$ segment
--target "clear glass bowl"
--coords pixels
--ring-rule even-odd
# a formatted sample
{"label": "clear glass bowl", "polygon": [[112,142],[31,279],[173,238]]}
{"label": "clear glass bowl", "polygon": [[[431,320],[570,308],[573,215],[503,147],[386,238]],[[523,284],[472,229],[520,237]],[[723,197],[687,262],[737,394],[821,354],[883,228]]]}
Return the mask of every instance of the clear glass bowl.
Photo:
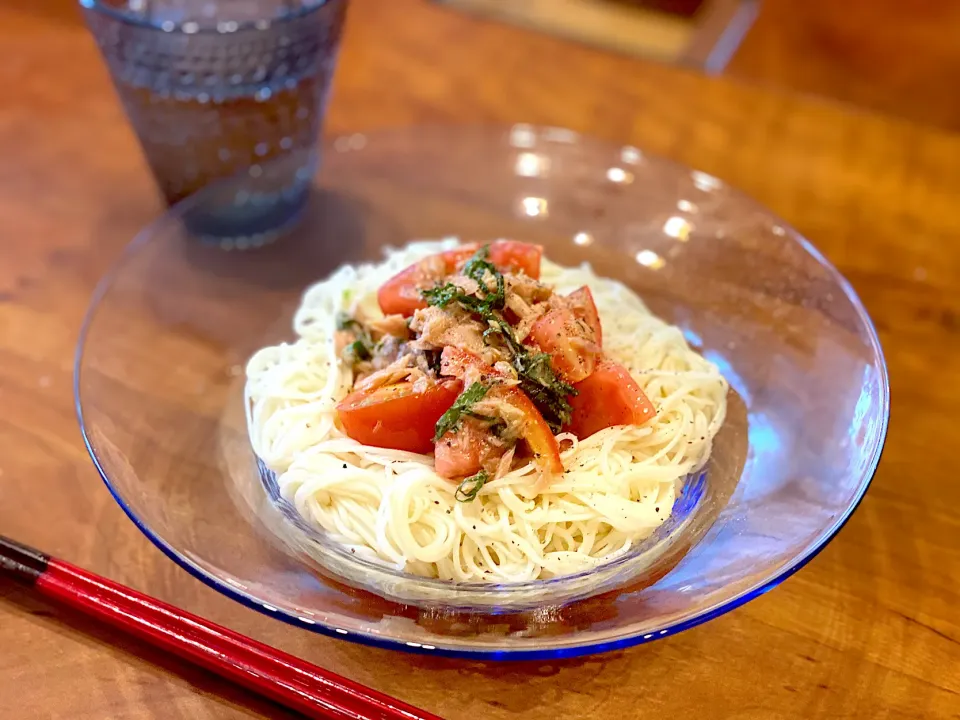
{"label": "clear glass bowl", "polygon": [[[835,535],[863,497],[879,459],[888,419],[888,379],[875,331],[850,286],[808,242],[759,205],[710,175],[561,129],[518,126],[510,128],[417,127],[341,137],[328,144],[299,228],[272,245],[254,249],[206,244],[188,234],[192,214],[243,206],[274,168],[268,165],[194,195],[140,233],[96,291],[80,338],[76,367],[77,408],[87,446],[110,491],[139,528],[165,553],[199,579],[245,605],[309,630],[376,645],[431,653],[493,659],[535,659],[596,652],[647,641],[702,623],[766,591],[800,568]],[[587,574],[508,586],[459,585],[417,578],[359,560],[287,516],[247,442],[243,405],[243,365],[256,348],[292,338],[291,317],[304,289],[342,264],[379,260],[385,246],[450,235],[478,241],[508,236],[542,243],[549,257],[566,265],[589,260],[600,274],[620,279],[638,291],[654,312],[682,328],[690,343],[721,368],[731,385],[728,415],[705,473],[688,479],[670,524],[638,550]]]}

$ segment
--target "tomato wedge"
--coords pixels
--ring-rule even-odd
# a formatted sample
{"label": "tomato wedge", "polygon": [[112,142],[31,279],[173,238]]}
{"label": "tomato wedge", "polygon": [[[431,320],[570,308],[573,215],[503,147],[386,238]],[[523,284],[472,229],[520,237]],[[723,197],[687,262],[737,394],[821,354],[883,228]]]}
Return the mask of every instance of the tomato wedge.
{"label": "tomato wedge", "polygon": [[458,377],[464,381],[465,386],[477,381],[486,383],[488,378],[494,378],[505,379],[510,378],[508,374],[488,364],[476,354],[452,345],[444,347],[441,356],[441,362],[440,375]]}
{"label": "tomato wedge", "polygon": [[601,349],[593,329],[587,322],[578,318],[573,309],[561,307],[549,311],[535,322],[528,338],[542,351],[550,355],[554,370],[566,381],[575,383],[587,377],[594,371],[600,355]]}
{"label": "tomato wedge", "polygon": [[379,288],[377,297],[379,306],[385,315],[399,314],[409,318],[418,309],[425,308],[426,304],[421,295],[420,290],[435,285],[452,270],[443,254],[428,257],[410,266],[391,278]]}
{"label": "tomato wedge", "polygon": [[426,454],[432,451],[435,426],[441,415],[451,407],[463,388],[461,380],[450,379],[430,386],[422,392],[414,392],[412,383],[404,382],[378,388],[371,391],[354,391],[337,405],[338,416],[345,432],[348,436],[366,445]]}
{"label": "tomato wedge", "polygon": [[542,246],[511,240],[498,240],[490,245],[490,251],[489,260],[502,272],[507,272],[515,274],[524,274],[533,279],[538,280],[540,276],[540,268],[543,249]]}
{"label": "tomato wedge", "polygon": [[603,359],[590,376],[574,385],[579,394],[570,398],[573,411],[570,424],[564,429],[583,439],[607,427],[618,425],[639,425],[656,416],[655,408],[625,367],[608,359]]}
{"label": "tomato wedge", "polygon": [[[526,394],[516,386],[507,387],[495,385],[488,392],[488,396],[502,400],[513,408],[519,411],[523,419],[519,435],[526,443],[544,477],[549,478],[564,472],[558,442],[540,412]],[[464,379],[464,383],[483,382],[484,378],[505,378],[506,374],[487,364],[480,358],[474,354],[453,346],[446,346],[441,355],[441,373],[447,375],[455,375]]]}
{"label": "tomato wedge", "polygon": [[586,323],[594,333],[594,339],[597,345],[602,347],[602,328],[599,314],[591,291],[588,286],[582,286],[567,296],[568,302],[576,317]]}
{"label": "tomato wedge", "polygon": [[[424,259],[400,272],[382,285],[378,292],[378,304],[385,315],[400,314],[409,318],[416,310],[427,306],[420,294],[420,290],[433,286],[446,276],[454,273],[475,254],[481,245],[477,243],[471,243]],[[499,240],[489,244],[489,260],[499,271],[517,274],[522,273],[539,280],[542,251],[541,246],[510,240]]]}
{"label": "tomato wedge", "polygon": [[499,460],[505,450],[493,445],[490,441],[491,436],[485,425],[475,419],[469,418],[464,420],[456,432],[447,432],[435,445],[435,468],[438,474],[445,478],[464,478],[475,474],[485,467]]}
{"label": "tomato wedge", "polygon": [[546,480],[563,473],[564,469],[560,455],[559,444],[540,412],[526,394],[517,387],[511,387],[503,390],[505,399],[515,408],[521,411],[525,418],[525,425],[521,435],[534,457],[535,462]]}

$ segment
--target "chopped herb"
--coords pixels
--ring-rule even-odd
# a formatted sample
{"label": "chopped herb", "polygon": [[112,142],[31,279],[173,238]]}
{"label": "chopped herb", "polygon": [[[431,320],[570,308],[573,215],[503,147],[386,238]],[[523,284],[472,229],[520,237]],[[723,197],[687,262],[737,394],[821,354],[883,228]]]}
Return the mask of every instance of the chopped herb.
{"label": "chopped herb", "polygon": [[518,373],[520,388],[534,403],[553,432],[557,432],[570,421],[572,410],[568,397],[578,393],[572,386],[560,380],[553,369],[549,355],[545,353],[531,353],[524,348],[523,354],[514,357],[514,366]]}
{"label": "chopped herb", "polygon": [[362,340],[358,339],[345,348],[345,353],[352,357],[354,362],[359,361],[363,361],[371,359],[372,355],[369,347]]}
{"label": "chopped herb", "polygon": [[445,412],[436,423],[434,440],[438,441],[448,432],[456,430],[464,414],[469,414],[471,406],[480,401],[487,393],[489,386],[474,382],[459,395],[450,409]]}
{"label": "chopped herb", "polygon": [[336,320],[336,326],[337,330],[355,331],[359,336],[367,333],[361,323],[345,313],[338,313]]}
{"label": "chopped herb", "polygon": [[[463,267],[462,274],[476,281],[485,294],[483,301],[490,310],[499,310],[505,307],[505,281],[503,276],[495,266],[488,261],[489,251],[489,246],[483,246],[475,254]],[[492,277],[496,285],[496,290],[490,293],[486,278],[488,274]]]}
{"label": "chopped herb", "polygon": [[336,329],[353,333],[356,339],[345,347],[343,351],[343,358],[352,364],[371,359],[374,344],[369,333],[361,323],[344,313],[340,313],[336,320]]}
{"label": "chopped herb", "polygon": [[455,493],[456,500],[460,502],[469,502],[475,499],[480,490],[489,479],[489,475],[484,469],[474,475],[464,479],[458,487]]}
{"label": "chopped herb", "polygon": [[[479,286],[478,291],[482,296],[465,293],[461,288],[450,282],[420,292],[429,305],[443,308],[455,302],[468,312],[487,318],[496,310],[501,310],[505,305],[505,281],[502,275],[493,264],[488,261],[489,247],[484,245],[463,267],[462,274],[476,281]],[[491,292],[487,278],[488,274],[493,280],[497,289]]]}
{"label": "chopped herb", "polygon": [[451,283],[446,283],[432,288],[421,290],[421,294],[429,305],[443,308],[456,300],[467,297],[459,287]]}

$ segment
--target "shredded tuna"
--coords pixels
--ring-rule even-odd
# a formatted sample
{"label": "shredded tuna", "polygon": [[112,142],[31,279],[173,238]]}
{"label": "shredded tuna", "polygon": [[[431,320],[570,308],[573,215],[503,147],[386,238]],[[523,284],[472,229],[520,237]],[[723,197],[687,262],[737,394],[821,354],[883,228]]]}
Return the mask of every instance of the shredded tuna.
{"label": "shredded tuna", "polygon": [[347,346],[356,341],[357,337],[353,332],[346,330],[337,330],[334,334],[334,340],[336,353],[340,355]]}
{"label": "shredded tuna", "polygon": [[446,346],[451,345],[473,353],[488,359],[495,350],[485,343],[483,337],[485,326],[465,313],[456,310],[428,307],[416,311],[411,322],[411,329],[419,333],[418,339],[410,344],[413,349],[441,349]]}
{"label": "shredded tuna", "polygon": [[[425,372],[416,365],[414,355],[406,354],[395,361],[393,364],[364,376],[357,380],[354,386],[355,390],[374,390],[378,388],[402,382],[411,382],[417,388],[417,383],[421,381],[430,382],[430,379]],[[421,384],[421,388],[426,387]]]}
{"label": "shredded tuna", "polygon": [[493,366],[493,367],[501,377],[506,379],[501,381],[504,386],[511,386],[517,384],[517,373],[514,367],[506,361],[498,361]]}
{"label": "shredded tuna", "polygon": [[394,314],[370,321],[366,325],[374,339],[378,340],[386,336],[394,337],[404,339],[409,338],[409,330],[406,319],[402,315]]}
{"label": "shredded tuna", "polygon": [[504,399],[500,393],[492,390],[480,401],[474,404],[473,411],[480,415],[499,419],[506,423],[506,428],[500,432],[500,437],[506,441],[514,441],[522,436],[526,421],[524,412]]}
{"label": "shredded tuna", "polygon": [[496,480],[510,472],[512,466],[512,462],[515,454],[515,446],[509,448],[505,454],[500,459],[492,480]]}
{"label": "shredded tuna", "polygon": [[429,388],[433,381],[425,374],[421,374],[413,381],[412,387],[413,393],[423,393]]}
{"label": "shredded tuna", "polygon": [[458,287],[467,295],[477,295],[480,288],[479,283],[474,279],[461,275],[456,275],[449,278],[449,282],[450,282]]}
{"label": "shredded tuna", "polygon": [[523,342],[529,335],[532,328],[536,321],[546,313],[547,307],[546,303],[539,303],[535,305],[530,305],[522,298],[516,294],[511,294],[507,296],[506,306],[518,317],[514,327],[514,334],[519,342]]}
{"label": "shredded tuna", "polygon": [[553,291],[551,287],[522,274],[504,274],[507,295],[517,295],[528,304],[532,305],[546,300],[554,295]]}

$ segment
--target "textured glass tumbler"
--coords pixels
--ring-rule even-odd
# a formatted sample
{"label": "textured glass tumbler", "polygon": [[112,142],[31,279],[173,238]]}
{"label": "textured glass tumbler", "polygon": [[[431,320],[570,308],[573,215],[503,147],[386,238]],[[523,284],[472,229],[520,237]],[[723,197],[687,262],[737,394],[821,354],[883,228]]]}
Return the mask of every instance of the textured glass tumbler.
{"label": "textured glass tumbler", "polygon": [[248,171],[252,179],[243,193],[214,194],[183,218],[194,237],[229,248],[253,247],[270,241],[296,221],[303,207],[318,158],[313,151],[319,137],[348,0],[80,0],[86,19],[107,64],[120,97],[165,200],[172,205],[218,179]]}

